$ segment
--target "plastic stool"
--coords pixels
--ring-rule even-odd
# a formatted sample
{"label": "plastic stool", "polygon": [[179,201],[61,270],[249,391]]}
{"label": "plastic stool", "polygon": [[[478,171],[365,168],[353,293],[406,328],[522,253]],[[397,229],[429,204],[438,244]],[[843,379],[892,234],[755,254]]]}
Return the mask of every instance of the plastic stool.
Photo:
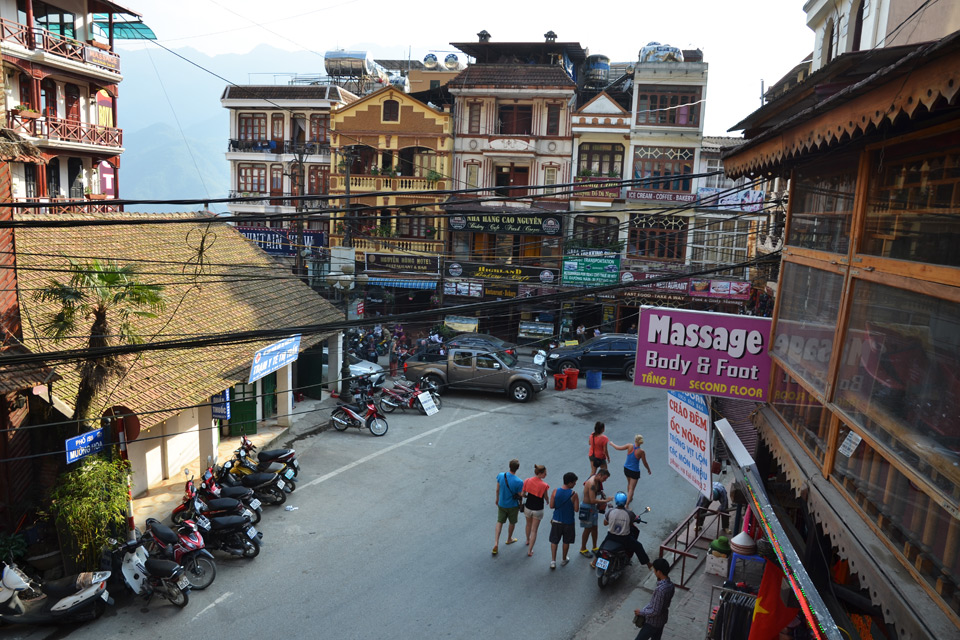
{"label": "plastic stool", "polygon": [[[736,574],[738,566],[744,566],[738,564],[738,561],[742,561],[744,565],[749,562],[752,563],[759,563],[761,576],[766,562],[765,558],[759,555],[743,555],[733,552],[731,558],[728,576],[728,581],[733,582]],[[752,586],[759,587],[760,581],[758,580],[755,584],[748,582]]]}

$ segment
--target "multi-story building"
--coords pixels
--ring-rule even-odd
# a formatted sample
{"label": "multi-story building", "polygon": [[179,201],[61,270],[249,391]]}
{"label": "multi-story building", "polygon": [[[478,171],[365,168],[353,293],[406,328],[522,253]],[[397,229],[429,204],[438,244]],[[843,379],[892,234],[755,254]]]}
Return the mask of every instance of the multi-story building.
{"label": "multi-story building", "polygon": [[234,216],[250,215],[252,219],[248,225],[239,225],[241,232],[258,242],[261,247],[284,260],[294,262],[291,257],[308,252],[306,267],[310,273],[316,268],[318,249],[326,244],[325,236],[328,225],[326,221],[306,220],[303,231],[303,246],[299,246],[299,230],[294,227],[299,214],[325,206],[325,200],[302,197],[328,194],[330,174],[330,114],[333,107],[357,100],[355,95],[336,85],[318,83],[305,85],[257,85],[227,86],[221,98],[221,105],[229,110],[230,136],[226,158],[230,164],[231,196],[245,199],[232,202],[229,209]]}
{"label": "multi-story building", "polygon": [[[13,200],[24,202],[50,202],[45,211],[77,210],[71,201],[117,198],[119,193],[119,160],[123,150],[122,130],[117,127],[117,102],[118,86],[122,79],[119,56],[114,50],[115,29],[114,16],[139,17],[136,13],[108,0],[77,0],[62,8],[37,0],[3,0],[0,4],[0,50],[3,54],[4,98],[3,114],[7,127],[38,147],[42,154],[42,162],[9,161]],[[82,206],[85,211],[114,210],[109,204],[91,203]]]}
{"label": "multi-story building", "polygon": [[[957,70],[960,66],[960,31],[955,6],[918,1],[910,2],[809,2],[805,8],[817,35],[813,74],[742,121],[748,141],[724,155],[725,170],[730,177],[778,176],[791,181],[782,264],[772,334],[772,401],[754,415],[763,445],[756,458],[763,477],[784,481],[767,487],[780,514],[806,535],[793,539],[809,574],[822,576],[816,586],[837,624],[855,638],[871,638],[870,627],[893,629],[897,638],[954,638],[960,628],[960,382],[960,277],[957,244],[960,215],[960,126]],[[909,34],[937,37],[941,39],[920,43]]]}
{"label": "multi-story building", "polygon": [[[576,89],[576,74],[586,55],[580,44],[557,42],[555,34],[548,32],[545,42],[497,43],[483,30],[479,42],[452,44],[476,60],[447,85],[455,100],[455,176],[458,189],[479,189],[475,195],[464,194],[444,207],[448,214],[447,261],[444,276],[444,298],[450,302],[507,299],[551,292],[559,283],[561,248],[568,202],[567,191],[549,186],[571,182],[572,139],[570,108]],[[482,318],[480,329],[508,337],[517,335],[520,322],[555,322],[555,310],[524,304],[494,318]],[[544,189],[529,189],[528,185],[544,185]]]}

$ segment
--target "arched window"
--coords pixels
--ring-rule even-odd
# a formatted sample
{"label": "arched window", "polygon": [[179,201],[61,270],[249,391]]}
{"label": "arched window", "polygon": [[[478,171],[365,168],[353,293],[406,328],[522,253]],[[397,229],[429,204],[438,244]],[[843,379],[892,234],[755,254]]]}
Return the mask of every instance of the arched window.
{"label": "arched window", "polygon": [[854,31],[850,51],[859,51],[861,48],[861,43],[864,15],[864,0],[860,0],[853,22],[854,24]]}
{"label": "arched window", "polygon": [[385,100],[382,106],[382,120],[385,122],[399,122],[399,102],[396,100]]}

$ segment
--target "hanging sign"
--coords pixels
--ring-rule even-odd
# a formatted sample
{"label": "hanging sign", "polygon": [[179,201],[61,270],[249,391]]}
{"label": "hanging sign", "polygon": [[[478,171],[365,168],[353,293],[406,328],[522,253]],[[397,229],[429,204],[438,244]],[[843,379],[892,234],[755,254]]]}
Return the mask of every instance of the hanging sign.
{"label": "hanging sign", "polygon": [[704,395],[670,391],[668,395],[668,464],[696,488],[704,497],[712,494],[710,428],[709,411]]}
{"label": "hanging sign", "polygon": [[249,384],[271,373],[296,360],[299,354],[300,334],[277,342],[256,352],[253,359],[248,384]]}
{"label": "hanging sign", "polygon": [[67,464],[73,463],[85,457],[99,452],[103,449],[104,443],[104,438],[103,429],[102,428],[87,432],[76,437],[66,439],[65,443],[66,457]]}
{"label": "hanging sign", "polygon": [[212,418],[217,419],[228,420],[231,418],[230,399],[230,389],[228,388],[220,393],[211,396]]}

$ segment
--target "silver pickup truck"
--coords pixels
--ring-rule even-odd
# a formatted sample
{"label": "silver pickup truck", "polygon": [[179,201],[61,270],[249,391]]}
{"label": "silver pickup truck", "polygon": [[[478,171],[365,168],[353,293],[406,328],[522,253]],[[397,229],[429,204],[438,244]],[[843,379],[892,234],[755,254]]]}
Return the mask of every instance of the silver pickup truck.
{"label": "silver pickup truck", "polygon": [[515,356],[504,352],[493,353],[477,348],[454,348],[444,355],[434,352],[416,354],[404,363],[404,376],[410,380],[426,379],[437,386],[439,394],[449,390],[473,390],[506,392],[513,401],[526,402],[536,393],[547,387],[546,375],[542,367],[522,367]]}

